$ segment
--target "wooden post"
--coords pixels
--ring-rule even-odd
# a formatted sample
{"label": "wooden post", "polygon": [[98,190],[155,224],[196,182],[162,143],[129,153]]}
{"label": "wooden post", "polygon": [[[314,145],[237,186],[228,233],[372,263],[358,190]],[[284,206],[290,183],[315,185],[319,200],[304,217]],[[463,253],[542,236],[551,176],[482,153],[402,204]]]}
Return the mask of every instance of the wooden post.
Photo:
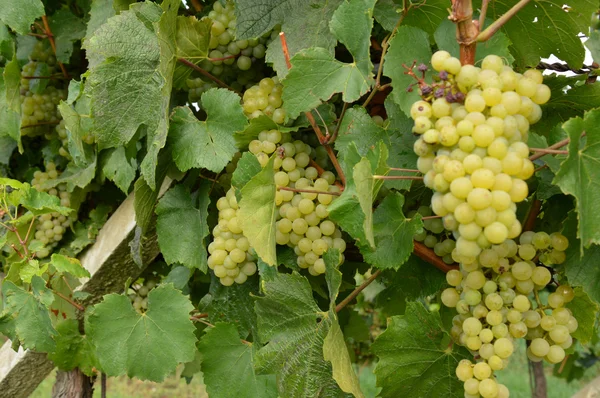
{"label": "wooden post", "polygon": [[[80,256],[81,263],[90,273],[92,277],[81,279],[82,284],[75,290],[85,291],[91,294],[83,304],[87,306],[99,302],[104,295],[115,292],[121,292],[128,278],[137,278],[148,264],[155,259],[159,252],[156,234],[154,230],[148,232],[142,243],[142,258],[144,267],[140,268],[134,261],[131,255],[129,244],[134,237],[136,227],[133,194],[130,194],[100,230],[95,243]],[[45,353],[37,353],[20,349],[16,353],[11,347],[11,342],[7,341],[0,349],[0,398],[27,398],[54,368],[54,364],[48,359]],[[170,178],[166,177],[159,191],[159,197],[163,195],[173,182]],[[73,379],[76,374],[60,376]]]}

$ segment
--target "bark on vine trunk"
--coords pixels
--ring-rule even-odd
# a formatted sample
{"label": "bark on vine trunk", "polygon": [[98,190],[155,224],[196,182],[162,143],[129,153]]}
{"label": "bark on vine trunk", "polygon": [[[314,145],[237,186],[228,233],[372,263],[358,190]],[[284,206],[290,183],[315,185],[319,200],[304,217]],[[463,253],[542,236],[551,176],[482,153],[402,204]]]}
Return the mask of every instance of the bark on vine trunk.
{"label": "bark on vine trunk", "polygon": [[67,372],[58,370],[55,384],[52,391],[52,398],[92,398],[93,394],[93,379],[83,374],[78,368]]}
{"label": "bark on vine trunk", "polygon": [[547,398],[547,386],[546,379],[543,366],[543,362],[533,362],[532,364],[534,383],[532,387],[532,398]]}

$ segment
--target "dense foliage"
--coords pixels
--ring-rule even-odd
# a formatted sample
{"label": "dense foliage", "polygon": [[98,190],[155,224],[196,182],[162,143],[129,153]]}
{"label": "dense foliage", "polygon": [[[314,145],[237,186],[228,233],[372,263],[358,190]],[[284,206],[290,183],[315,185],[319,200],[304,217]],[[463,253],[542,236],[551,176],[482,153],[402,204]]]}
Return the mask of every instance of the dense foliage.
{"label": "dense foliage", "polygon": [[[0,1],[0,331],[14,346],[45,353],[61,369],[162,381],[184,363],[183,378],[202,372],[209,397],[509,397],[509,390],[496,378],[525,339],[529,361],[553,363],[558,374],[571,379],[590,362],[577,359],[599,356],[597,320],[599,307],[600,181],[600,85],[595,81],[600,54],[598,4],[585,0],[507,3],[435,0],[222,0],[212,1],[56,0]],[[136,227],[130,254],[138,267],[127,282],[101,297],[85,289],[96,271],[80,261],[96,240],[100,229],[130,194],[134,197]],[[376,390],[359,379],[355,368],[375,362]],[[143,247],[155,245],[160,253],[144,262]],[[596,62],[584,66],[586,51]]]}

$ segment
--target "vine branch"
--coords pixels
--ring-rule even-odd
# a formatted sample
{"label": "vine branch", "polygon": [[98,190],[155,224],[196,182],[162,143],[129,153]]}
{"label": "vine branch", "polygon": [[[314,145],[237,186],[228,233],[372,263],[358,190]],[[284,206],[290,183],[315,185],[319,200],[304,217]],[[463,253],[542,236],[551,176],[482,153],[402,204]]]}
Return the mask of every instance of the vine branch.
{"label": "vine branch", "polygon": [[450,19],[457,24],[456,37],[460,47],[460,58],[461,64],[465,65],[468,64],[473,65],[475,61],[476,39],[479,33],[479,29],[473,20],[473,15],[472,0],[452,0],[452,12]]}
{"label": "vine branch", "polygon": [[329,192],[310,189],[304,189],[287,187],[279,186],[281,187],[277,187],[277,189],[287,191],[289,191],[301,193],[309,193],[322,194],[335,196],[339,196],[342,194],[338,192]]}
{"label": "vine branch", "polygon": [[[42,19],[44,26],[44,32],[48,38],[51,46],[56,57],[56,45],[55,41],[54,36],[50,28],[47,17],[45,14],[43,17],[42,15]],[[59,61],[57,61],[58,64],[63,74],[66,79],[70,79],[69,75],[66,70],[65,66]]]}
{"label": "vine branch", "polygon": [[53,293],[73,306],[78,310],[83,312],[85,309],[84,307],[78,304],[74,301],[68,297],[57,291],[53,290]]}
{"label": "vine branch", "polygon": [[[549,150],[555,150],[564,146],[568,145],[570,141],[570,138],[566,138],[546,148],[546,151]],[[529,157],[530,160],[533,161],[538,159],[551,152],[540,152]]]}
{"label": "vine branch", "polygon": [[447,264],[430,249],[421,242],[414,241],[414,253],[419,257],[425,261],[431,264],[440,270],[446,273],[454,269],[459,269],[459,267],[457,266]]}
{"label": "vine branch", "polygon": [[177,58],[177,62],[187,66],[203,75],[219,85],[224,88],[226,88],[241,95],[241,93],[237,91],[219,79],[200,67],[184,58]]}
{"label": "vine branch", "polygon": [[483,42],[488,40],[506,23],[519,11],[523,8],[528,4],[530,0],[521,0],[516,4],[504,14],[495,21],[487,28],[477,35],[476,41]]}
{"label": "vine branch", "polygon": [[365,281],[361,285],[356,288],[341,302],[336,306],[335,311],[338,312],[340,311],[347,305],[352,301],[368,286],[381,274],[382,270],[377,270]]}

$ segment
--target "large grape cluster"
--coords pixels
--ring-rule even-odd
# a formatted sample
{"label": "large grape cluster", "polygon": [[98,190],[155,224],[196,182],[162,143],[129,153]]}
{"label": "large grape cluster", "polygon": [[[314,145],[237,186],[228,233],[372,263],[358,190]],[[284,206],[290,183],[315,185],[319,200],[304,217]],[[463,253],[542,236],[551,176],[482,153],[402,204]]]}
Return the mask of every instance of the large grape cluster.
{"label": "large grape cluster", "polygon": [[526,143],[530,124],[536,123],[541,117],[540,104],[547,102],[550,96],[550,89],[542,83],[542,73],[536,70],[530,70],[521,75],[505,65],[500,57],[493,55],[485,57],[480,68],[470,65],[461,65],[458,59],[443,51],[439,51],[432,56],[432,67],[439,72],[439,82],[432,85],[419,83],[424,100],[413,103],[411,114],[415,122],[413,131],[421,136],[413,146],[418,157],[418,169],[425,174],[424,183],[435,191],[431,203],[434,213],[444,217],[444,224],[456,237],[456,259],[464,263],[473,262],[481,250],[519,236],[522,224],[516,219],[516,203],[523,201],[528,195],[528,187],[525,180],[532,176],[535,167],[529,159],[529,149]]}
{"label": "large grape cluster", "polygon": [[553,282],[550,269],[537,263],[542,257],[548,265],[562,263],[565,259],[564,251],[568,246],[568,239],[559,233],[549,235],[544,232],[525,232],[520,236],[519,244],[510,239],[482,251],[474,263],[460,263],[460,270],[452,270],[446,274],[447,283],[452,286],[444,290],[441,297],[443,304],[456,309],[459,314],[454,317],[451,335],[455,341],[469,349],[474,357],[474,361],[462,360],[456,370],[456,375],[463,382],[467,397],[508,397],[508,390],[496,382],[493,372],[505,368],[514,349],[516,340],[524,338],[530,341],[527,354],[530,359],[536,361],[546,360],[553,364],[563,361],[566,350],[574,343],[571,335],[578,327],[577,321],[564,305],[574,298],[573,289],[567,285],[561,285],[547,297],[547,303],[543,303],[538,292]]}
{"label": "large grape cluster", "polygon": [[[277,208],[276,219],[276,244],[292,247],[297,257],[297,265],[313,275],[324,274],[325,264],[322,255],[330,248],[337,248],[342,254],[346,248],[346,244],[339,229],[328,217],[327,207],[341,189],[335,184],[335,175],[329,171],[323,171],[311,165],[317,155],[317,150],[299,140],[293,140],[291,133],[283,133],[277,130],[261,131],[256,139],[250,142],[249,151],[254,154],[263,168],[267,165],[271,156],[275,153],[274,164],[274,181],[278,189],[276,193],[275,202]],[[225,197],[218,199],[219,221],[213,230],[214,241],[209,245],[209,266],[225,285],[245,282],[246,278],[256,272],[256,256],[247,239],[242,233],[237,216],[238,205],[233,189],[230,189]],[[286,190],[281,188],[288,188],[301,191]],[[316,192],[301,192],[303,189]]]}
{"label": "large grape cluster", "polygon": [[283,102],[281,97],[282,95],[283,87],[276,76],[271,78],[263,78],[258,84],[251,87],[243,93],[243,111],[251,118],[255,118],[265,114],[278,124],[284,124],[286,115],[285,111],[282,107]]}
{"label": "large grape cluster", "polygon": [[28,63],[24,65],[21,73],[20,90],[20,95],[22,118],[22,134],[26,136],[35,136],[45,134],[51,134],[54,129],[53,123],[58,123],[61,117],[57,107],[61,100],[67,99],[67,91],[54,85],[56,81],[52,79],[45,79],[43,83],[48,84],[42,89],[33,89],[30,84],[37,79],[31,79],[31,77],[40,76],[40,71],[45,69],[40,67],[45,64],[47,67],[44,73],[48,72],[49,76],[43,76],[47,78],[57,72],[56,64],[56,59],[49,47],[46,47],[42,41],[38,41],[35,45]]}
{"label": "large grape cluster", "polygon": [[248,239],[243,235],[238,218],[238,213],[239,209],[234,189],[230,188],[226,195],[218,200],[216,205],[219,212],[218,217],[218,223],[213,229],[214,240],[209,244],[208,249],[210,255],[208,258],[208,266],[220,280],[221,284],[227,286],[231,286],[234,282],[240,284],[244,283],[248,277],[256,273],[257,269],[255,252],[250,246]]}
{"label": "large grape cluster", "polygon": [[[63,238],[64,234],[67,230],[71,226],[75,216],[65,216],[55,212],[53,213],[48,213],[38,216],[35,225],[35,233],[31,243],[32,246],[37,246],[36,242],[41,242],[41,247],[36,252],[36,257],[41,258],[47,257]],[[35,171],[31,185],[39,191],[45,192],[60,199],[60,205],[66,207],[71,207],[70,193],[66,189],[66,184],[59,184],[54,188],[45,188],[45,182],[57,179],[61,173],[56,167],[54,163],[48,163],[44,172],[40,171]]]}

